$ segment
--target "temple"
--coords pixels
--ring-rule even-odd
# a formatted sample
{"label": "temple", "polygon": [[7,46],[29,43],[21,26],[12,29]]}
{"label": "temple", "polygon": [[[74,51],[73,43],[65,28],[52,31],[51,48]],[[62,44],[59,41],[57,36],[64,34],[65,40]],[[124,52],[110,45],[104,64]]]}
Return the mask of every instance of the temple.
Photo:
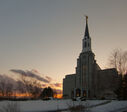
{"label": "temple", "polygon": [[67,75],[65,77],[63,80],[63,97],[66,98],[83,97],[84,97],[87,99],[103,99],[101,98],[108,99],[113,99],[117,97],[117,96],[115,93],[119,86],[119,76],[117,70],[114,68],[101,70],[101,69],[97,63],[96,64],[95,55],[91,48],[91,39],[88,26],[88,16],[86,16],[86,24],[84,36],[82,42],[82,50],[77,60],[77,62],[76,73]]}

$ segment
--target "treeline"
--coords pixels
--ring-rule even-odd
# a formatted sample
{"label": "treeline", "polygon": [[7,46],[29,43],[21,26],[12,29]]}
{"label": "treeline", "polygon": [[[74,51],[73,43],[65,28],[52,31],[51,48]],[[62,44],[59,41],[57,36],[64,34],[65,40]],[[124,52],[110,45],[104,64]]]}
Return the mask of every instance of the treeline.
{"label": "treeline", "polygon": [[117,94],[117,98],[120,100],[127,100],[127,74],[126,74],[122,76],[121,77],[121,81],[119,87],[115,92]]}
{"label": "treeline", "polygon": [[121,100],[127,100],[127,51],[123,51],[120,49],[114,49],[109,58],[109,67],[112,67],[117,69],[118,73],[121,77],[119,87],[115,92],[117,94],[117,98]]}
{"label": "treeline", "polygon": [[[51,88],[51,87],[46,88],[42,88],[42,86],[39,81],[38,81],[33,78],[28,78],[24,76],[23,76],[19,79],[21,80],[15,81],[12,80],[14,79],[8,80],[7,76],[1,76],[0,74],[0,100],[26,100],[35,99],[33,100],[39,99],[43,99],[49,97],[57,97],[57,92],[56,90]],[[50,92],[51,94],[48,93]]]}
{"label": "treeline", "polygon": [[55,91],[50,87],[48,87],[43,89],[38,93],[37,93],[36,97],[34,93],[34,96],[30,95],[32,96],[27,96],[30,94],[28,93],[27,92],[26,96],[20,96],[22,97],[14,95],[13,92],[11,94],[13,95],[9,95],[7,94],[6,96],[6,93],[3,97],[1,94],[0,99],[1,100],[5,100],[18,101],[32,100],[36,100],[40,99],[44,100],[48,100],[52,98],[53,100],[53,98],[57,98],[57,94],[56,91]]}

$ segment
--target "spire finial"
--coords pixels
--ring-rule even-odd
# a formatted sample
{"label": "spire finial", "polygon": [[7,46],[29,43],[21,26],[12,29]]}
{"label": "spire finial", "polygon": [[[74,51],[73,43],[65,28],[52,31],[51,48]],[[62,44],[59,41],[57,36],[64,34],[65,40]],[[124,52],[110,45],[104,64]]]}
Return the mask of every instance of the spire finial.
{"label": "spire finial", "polygon": [[88,37],[86,38],[89,38],[89,34],[88,25],[88,16],[87,15],[83,15],[86,17],[86,24],[85,35],[83,35]]}
{"label": "spire finial", "polygon": [[85,30],[85,32],[83,40],[82,52],[85,52],[92,51],[91,48],[91,39],[89,34],[88,21],[88,16],[86,15],[84,15],[86,23]]}
{"label": "spire finial", "polygon": [[88,20],[88,16],[86,15],[85,14],[86,20]]}
{"label": "spire finial", "polygon": [[86,18],[86,22],[88,20],[88,16],[86,15],[83,16]]}

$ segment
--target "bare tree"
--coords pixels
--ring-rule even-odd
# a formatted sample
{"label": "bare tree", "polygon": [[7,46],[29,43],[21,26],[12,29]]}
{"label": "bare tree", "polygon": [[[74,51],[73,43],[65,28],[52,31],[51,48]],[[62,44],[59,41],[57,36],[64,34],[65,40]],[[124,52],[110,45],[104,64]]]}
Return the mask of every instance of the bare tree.
{"label": "bare tree", "polygon": [[6,89],[5,93],[7,97],[11,97],[9,96],[13,95],[14,91],[13,90],[13,84],[9,82],[7,83],[6,84]]}
{"label": "bare tree", "polygon": [[119,49],[117,49],[113,50],[113,52],[111,54],[110,59],[109,57],[109,62],[110,66],[116,68],[120,75],[121,74],[125,74],[127,71],[127,51],[123,51]]}
{"label": "bare tree", "polygon": [[21,77],[21,81],[19,84],[21,85],[21,82],[22,82],[23,87],[22,85],[22,87],[20,86],[20,91],[23,92],[27,93],[28,95],[34,97],[32,98],[36,98],[40,95],[42,88],[41,90],[41,85],[36,79],[32,78],[22,75]]}
{"label": "bare tree", "polygon": [[16,88],[17,92],[23,93],[27,93],[26,92],[25,86],[22,81],[17,81],[17,87]]}
{"label": "bare tree", "polygon": [[5,96],[6,84],[6,80],[3,79],[5,78],[1,78],[0,81],[0,92],[2,96]]}
{"label": "bare tree", "polygon": [[33,80],[29,80],[26,84],[26,87],[29,94],[32,95],[33,98],[36,98],[40,95],[41,91],[41,86],[39,82],[36,81],[38,80],[31,79]]}
{"label": "bare tree", "polygon": [[7,96],[8,97],[12,95],[13,93],[13,84],[6,79],[6,76],[1,76],[0,79],[0,92],[2,96]]}

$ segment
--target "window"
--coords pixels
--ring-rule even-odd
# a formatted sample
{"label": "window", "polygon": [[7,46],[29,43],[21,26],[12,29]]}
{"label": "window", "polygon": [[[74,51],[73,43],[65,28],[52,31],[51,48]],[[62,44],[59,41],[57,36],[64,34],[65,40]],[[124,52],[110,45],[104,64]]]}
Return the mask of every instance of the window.
{"label": "window", "polygon": [[85,47],[87,47],[87,42],[85,40]]}
{"label": "window", "polygon": [[89,48],[89,44],[88,42],[88,46]]}

